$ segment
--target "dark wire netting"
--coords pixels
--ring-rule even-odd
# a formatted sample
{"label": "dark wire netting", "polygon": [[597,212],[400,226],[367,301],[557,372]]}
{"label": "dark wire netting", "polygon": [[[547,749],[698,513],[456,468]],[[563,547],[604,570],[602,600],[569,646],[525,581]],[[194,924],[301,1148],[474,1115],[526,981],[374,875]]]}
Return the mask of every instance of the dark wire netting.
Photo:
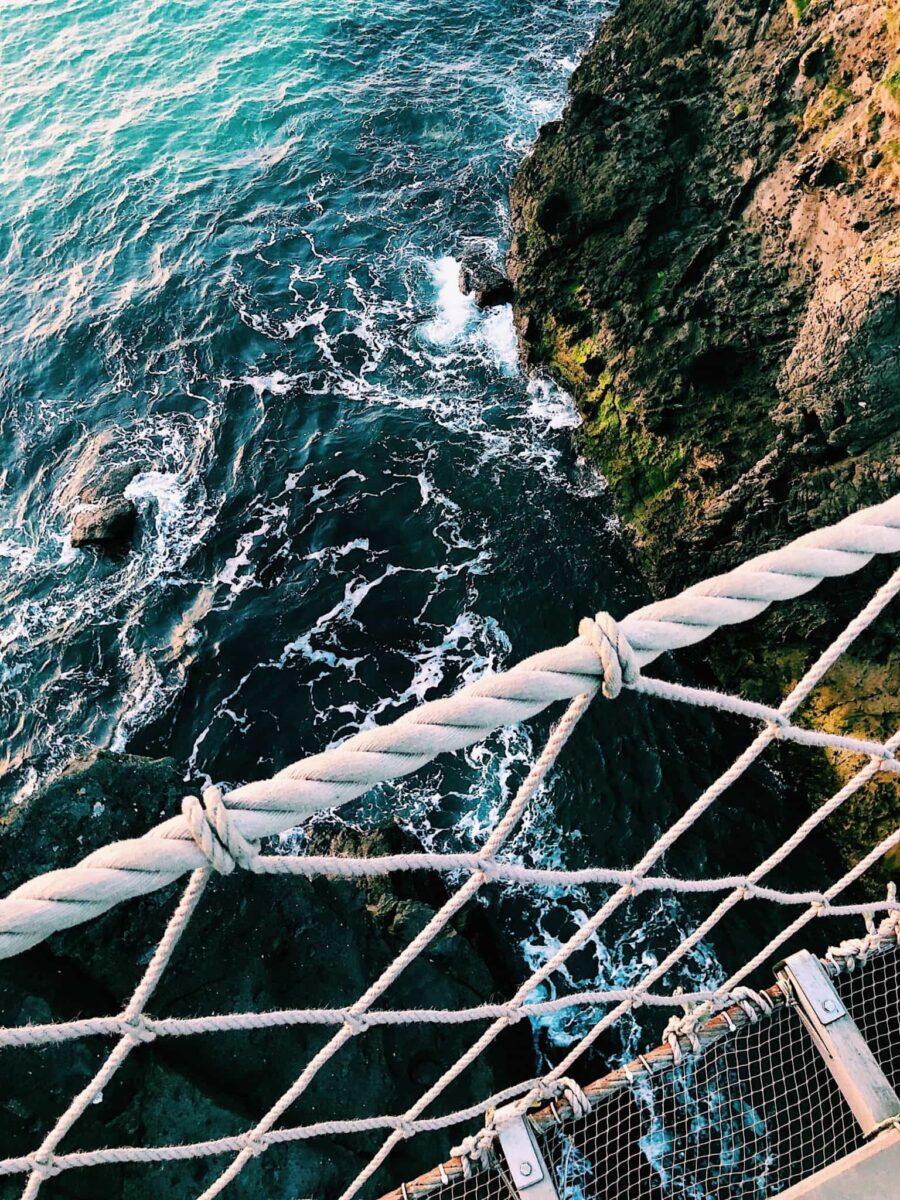
{"label": "dark wire netting", "polygon": [[895,949],[875,956],[849,973],[840,975],[835,980],[835,986],[851,1016],[858,1026],[885,1075],[896,1090],[900,1089],[900,950]]}
{"label": "dark wire netting", "polygon": [[851,1113],[794,1009],[783,1009],[713,1046],[704,1053],[653,1079],[638,1078],[630,1091],[613,1094],[584,1118],[559,1125],[543,1138],[556,1172],[560,1197],[576,1200],[662,1200],[747,1200],[773,1196],[856,1148],[863,1141]]}
{"label": "dark wire netting", "polygon": [[[774,1196],[859,1147],[864,1140],[849,1109],[795,1010],[790,1007],[741,1029],[694,1058],[650,1080],[640,1075],[631,1087],[609,1093],[583,1118],[567,1120],[538,1134],[544,1155],[553,1172],[560,1200],[760,1200]],[[896,1085],[900,1070],[900,950],[876,957],[835,983],[890,1080]],[[502,1168],[492,1167],[436,1190],[434,1200],[517,1200]]]}

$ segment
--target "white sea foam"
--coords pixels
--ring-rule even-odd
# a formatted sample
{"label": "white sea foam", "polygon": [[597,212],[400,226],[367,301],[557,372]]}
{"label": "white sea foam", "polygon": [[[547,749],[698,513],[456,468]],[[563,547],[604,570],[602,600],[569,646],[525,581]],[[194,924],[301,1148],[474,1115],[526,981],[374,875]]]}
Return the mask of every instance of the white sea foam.
{"label": "white sea foam", "polygon": [[485,344],[492,359],[497,366],[506,373],[515,374],[519,371],[518,349],[513,322],[512,309],[508,304],[488,311],[479,325],[478,336]]}
{"label": "white sea foam", "polygon": [[474,320],[478,311],[472,298],[464,294],[459,287],[460,262],[448,254],[434,261],[431,270],[433,284],[436,289],[436,313],[432,320],[422,327],[422,337],[437,346],[449,346],[459,338]]}

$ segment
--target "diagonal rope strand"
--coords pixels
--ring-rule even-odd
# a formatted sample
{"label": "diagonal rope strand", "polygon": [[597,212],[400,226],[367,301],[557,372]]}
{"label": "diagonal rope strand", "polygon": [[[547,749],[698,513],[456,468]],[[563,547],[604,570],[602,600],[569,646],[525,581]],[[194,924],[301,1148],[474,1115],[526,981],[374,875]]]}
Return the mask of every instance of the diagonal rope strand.
{"label": "diagonal rope strand", "polygon": [[56,1173],[54,1150],[90,1105],[97,1099],[136,1045],[156,1036],[143,1026],[143,1011],[170,961],[175,949],[201,898],[209,876],[208,870],[199,869],[193,873],[157,947],[122,1016],[123,1031],[120,1040],[91,1080],[74,1098],[31,1158],[31,1172],[21,1200],[34,1200],[44,1179]]}
{"label": "diagonal rope strand", "polygon": [[[877,617],[900,590],[900,572],[899,568],[876,593],[864,608],[818,658],[791,691],[777,711],[786,718],[797,711],[816,685],[853,642]],[[777,736],[778,725],[773,723],[761,732],[729,769],[724,772],[645,854],[633,871],[634,877],[641,878],[757,758]],[[594,935],[634,892],[633,885],[626,885],[617,890],[547,962],[523,983],[513,998],[513,1003],[522,1004],[530,992],[548,978]],[[405,1119],[416,1119],[507,1027],[507,1020],[498,1020],[436,1081],[404,1115]],[[342,1194],[339,1200],[350,1200],[384,1162],[405,1133],[396,1129]],[[567,1069],[613,1020],[624,1013],[627,1007],[619,1006],[614,1017],[608,1013],[547,1077],[551,1081],[565,1074]],[[859,775],[875,771],[881,759],[873,759]],[[838,794],[844,801],[850,793],[845,786]],[[672,962],[682,957],[680,946]]]}
{"label": "diagonal rope strand", "polygon": [[[543,751],[521,785],[506,813],[485,842],[481,856],[490,860],[500,850],[517,825],[527,805],[552,767],[592,699],[593,693],[586,693],[575,698],[549,737]],[[294,1083],[265,1114],[248,1136],[251,1144],[244,1148],[230,1165],[202,1194],[201,1200],[212,1200],[237,1176],[253,1155],[261,1135],[267,1133],[294,1102],[300,1097],[322,1068],[354,1035],[356,1029],[352,1020],[348,1020],[310,1062]],[[483,871],[477,869],[467,881],[438,911],[429,923],[370,987],[350,1011],[354,1019],[362,1016],[391,985],[408,965],[423,952],[450,920],[488,880]]]}
{"label": "diagonal rope strand", "polygon": [[[448,698],[423,704],[389,725],[361,732],[338,747],[289,765],[272,779],[238,787],[225,798],[218,815],[232,827],[234,843],[245,846],[292,828],[315,811],[343,804],[377,785],[415,771],[439,754],[477,743],[496,728],[526,720],[557,700],[568,700],[610,682],[594,636],[582,635],[568,644],[530,657],[505,673],[488,675]],[[629,646],[630,667],[641,668],[668,650],[694,644],[721,627],[752,619],[774,602],[804,595],[822,580],[857,572],[877,554],[900,552],[900,495],[872,507],[690,588],[678,596],[646,606],[627,616],[618,626],[623,645]],[[26,882],[0,901],[0,958],[21,952],[55,932],[100,915],[119,902],[165,887],[187,872],[205,865],[207,857],[194,841],[187,811],[161,824],[141,838],[121,841],[96,851],[74,867],[53,871]]]}

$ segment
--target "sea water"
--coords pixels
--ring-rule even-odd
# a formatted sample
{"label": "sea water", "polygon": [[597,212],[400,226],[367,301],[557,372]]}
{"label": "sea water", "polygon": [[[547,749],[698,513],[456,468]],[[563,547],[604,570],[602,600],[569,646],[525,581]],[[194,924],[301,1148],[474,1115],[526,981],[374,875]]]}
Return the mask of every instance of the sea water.
{"label": "sea water", "polygon": [[[509,307],[480,312],[458,287],[459,258],[474,250],[502,262],[508,240],[507,184],[543,122],[561,111],[568,77],[607,10],[606,0],[179,0],[6,0],[2,15],[0,286],[0,716],[4,729],[4,804],[20,802],[74,757],[100,747],[176,757],[188,777],[231,785],[258,778],[575,633],[579,617],[603,608],[620,615],[647,597],[631,565],[602,475],[579,451],[574,404],[551,381],[521,371]],[[596,706],[516,835],[509,854],[531,864],[629,866],[732,753],[707,721],[626,697]],[[342,819],[367,827],[395,817],[429,847],[464,850],[479,845],[533,759],[547,721],[510,731],[345,808]],[[540,994],[635,981],[684,935],[686,912],[670,900],[651,897],[592,940]],[[97,450],[137,469],[128,491],[140,514],[135,546],[121,557],[72,548],[68,529],[86,463]],[[603,889],[573,893],[493,888],[489,897],[519,948],[522,974],[545,961],[603,899]],[[580,1010],[535,1023],[539,1061],[577,1038],[597,1012]],[[720,979],[718,960],[702,945],[670,986]],[[684,869],[715,867],[717,841],[686,840]],[[724,840],[729,863],[740,858],[748,825],[736,817]],[[303,832],[285,837],[283,849],[303,852]]]}

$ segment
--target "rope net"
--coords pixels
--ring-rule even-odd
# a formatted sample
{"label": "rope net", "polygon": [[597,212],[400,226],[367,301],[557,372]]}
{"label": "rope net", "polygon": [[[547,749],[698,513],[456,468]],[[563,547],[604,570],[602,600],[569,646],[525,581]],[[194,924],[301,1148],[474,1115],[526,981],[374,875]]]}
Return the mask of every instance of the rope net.
{"label": "rope net", "polygon": [[[576,640],[470,685],[448,699],[427,703],[390,725],[359,733],[338,747],[294,764],[273,778],[222,793],[217,787],[185,800],[182,813],[138,838],[105,846],[77,864],[34,878],[0,901],[0,957],[13,957],[54,933],[98,916],[126,899],[157,891],[188,873],[186,888],[132,996],[120,1014],[0,1029],[0,1047],[40,1047],[99,1036],[115,1043],[87,1084],[71,1099],[61,1098],[59,1118],[32,1152],[0,1160],[0,1177],[19,1177],[24,1200],[34,1200],[46,1180],[74,1169],[212,1159],[217,1173],[198,1198],[212,1200],[271,1148],[320,1137],[383,1134],[383,1143],[341,1193],[341,1200],[361,1194],[399,1143],[420,1133],[475,1125],[484,1113],[514,1099],[516,1113],[563,1094],[582,1110],[569,1136],[549,1151],[574,1172],[582,1159],[603,1158],[626,1143],[639,1149],[619,1191],[583,1191],[584,1195],[650,1196],[661,1179],[676,1180],[719,1169],[710,1164],[736,1154],[734,1173],[757,1169],[753,1149],[737,1149],[716,1097],[731,1087],[751,1089],[736,1105],[747,1120],[764,1105],[757,1062],[767,1062],[794,1105],[817,1103],[842,1153],[853,1141],[837,1103],[799,1035],[792,1015],[742,983],[816,918],[861,915],[870,923],[886,912],[886,941],[900,907],[893,892],[883,902],[843,903],[842,894],[900,841],[897,827],[824,891],[789,891],[771,886],[766,878],[842,805],[880,774],[892,779],[900,769],[900,731],[883,743],[806,728],[792,719],[827,672],[900,591],[899,569],[806,672],[777,709],[648,677],[641,669],[666,651],[695,643],[725,625],[750,620],[776,601],[803,595],[824,578],[855,573],[876,555],[900,552],[900,496],[615,622],[607,613],[582,622]],[[181,1019],[153,1016],[150,1003],[214,871],[226,876],[239,869],[267,875],[373,876],[412,870],[438,871],[463,882],[354,1004],[341,1008],[228,1013]],[[625,688],[670,701],[715,708],[743,716],[759,728],[746,749],[647,850],[631,870],[538,871],[507,862],[499,856],[597,691],[612,700]],[[198,1142],[62,1150],[61,1145],[133,1053],[159,1039],[310,1025],[334,1029],[291,1084],[255,1122],[229,1136]],[[568,706],[506,810],[475,855],[412,854],[373,859],[262,854],[260,841],[383,783],[414,771],[442,752],[474,744],[493,730],[527,718],[562,699]],[[376,1008],[381,998],[483,887],[495,879],[539,886],[610,885],[602,903],[505,1002],[456,1011]],[[674,879],[660,870],[667,852],[776,740],[830,748],[859,760],[857,772],[749,874],[715,879]],[[283,1120],[329,1062],[374,1025],[474,1025],[470,1045],[404,1113],[290,1125]],[[536,1001],[536,989],[556,975],[636,894],[706,892],[715,902],[709,914],[633,986]],[[554,1010],[600,1005],[607,1010],[550,1071],[461,1109],[435,1116],[431,1107],[510,1025]],[[647,1093],[618,1088],[613,1110],[586,1100],[568,1072],[612,1024],[642,1005],[680,1011],[687,1000],[699,1007],[670,1023],[664,1048],[672,1077]],[[715,989],[684,996],[667,992],[666,978],[735,907],[759,899],[787,908],[792,917],[755,956]],[[452,1169],[463,1176],[490,1156],[494,1132],[489,1125],[462,1143]],[[804,1174],[815,1168],[815,1156],[776,1117],[775,1156],[790,1158]],[[735,1003],[768,1020],[721,1046],[722,1017]],[[708,1125],[706,1152],[686,1144],[696,1134],[699,1112]],[[483,1190],[452,1195],[504,1195],[484,1171]],[[648,1169],[657,1182],[641,1192]]]}
{"label": "rope net", "polygon": [[[786,1006],[777,986],[770,990],[776,1007],[711,1043],[702,1055],[685,1056],[680,1064],[647,1071],[646,1064],[659,1062],[659,1053],[628,1064],[629,1078],[616,1071],[585,1090],[592,1108],[576,1117],[565,1103],[532,1115],[531,1120],[561,1200],[695,1200],[699,1197],[733,1200],[774,1196],[865,1144],[860,1129],[795,1008]],[[857,943],[863,961],[848,975],[846,961],[837,967],[836,988],[861,1027],[887,1075],[896,1085],[900,1060],[897,1050],[900,956],[895,936],[875,946]],[[439,1175],[404,1186],[411,1200],[519,1200],[503,1166],[493,1165],[441,1185]],[[402,1200],[403,1189],[383,1200]]]}

